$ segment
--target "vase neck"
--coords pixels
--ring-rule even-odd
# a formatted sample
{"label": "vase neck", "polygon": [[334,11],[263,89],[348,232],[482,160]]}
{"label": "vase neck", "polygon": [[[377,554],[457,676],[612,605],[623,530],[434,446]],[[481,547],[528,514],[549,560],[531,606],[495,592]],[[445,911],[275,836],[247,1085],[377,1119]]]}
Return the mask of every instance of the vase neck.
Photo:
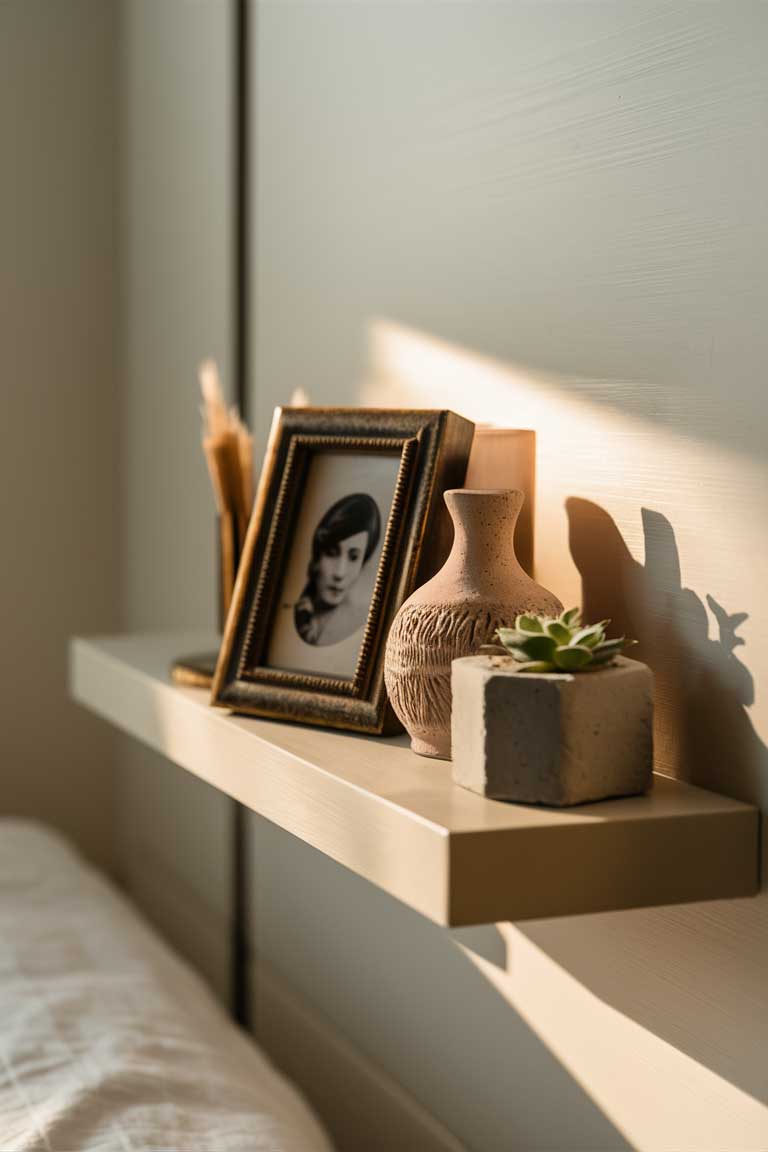
{"label": "vase neck", "polygon": [[463,579],[473,586],[489,590],[496,586],[503,587],[511,577],[523,574],[514,550],[514,530],[524,498],[522,492],[515,490],[484,491],[476,490],[449,490],[444,497],[454,524],[454,541],[449,562],[452,568],[461,570]]}

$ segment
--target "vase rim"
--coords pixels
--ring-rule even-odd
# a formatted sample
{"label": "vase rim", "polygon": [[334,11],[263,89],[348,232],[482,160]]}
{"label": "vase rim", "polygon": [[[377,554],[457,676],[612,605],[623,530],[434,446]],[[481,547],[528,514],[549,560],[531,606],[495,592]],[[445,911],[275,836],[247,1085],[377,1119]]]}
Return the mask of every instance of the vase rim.
{"label": "vase rim", "polygon": [[495,496],[524,496],[523,490],[512,488],[478,489],[458,488],[445,490],[445,495]]}

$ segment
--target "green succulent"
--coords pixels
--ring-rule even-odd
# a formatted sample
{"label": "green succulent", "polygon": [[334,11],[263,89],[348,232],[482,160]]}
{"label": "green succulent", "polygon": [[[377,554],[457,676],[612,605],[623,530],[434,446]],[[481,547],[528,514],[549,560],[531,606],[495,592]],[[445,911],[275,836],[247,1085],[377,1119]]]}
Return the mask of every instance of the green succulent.
{"label": "green succulent", "polygon": [[555,618],[524,614],[517,616],[514,628],[501,627],[496,632],[499,642],[520,665],[520,672],[584,672],[608,665],[626,648],[636,642],[625,638],[607,639],[605,630],[610,621],[606,620],[586,626],[582,625],[579,608],[571,608]]}

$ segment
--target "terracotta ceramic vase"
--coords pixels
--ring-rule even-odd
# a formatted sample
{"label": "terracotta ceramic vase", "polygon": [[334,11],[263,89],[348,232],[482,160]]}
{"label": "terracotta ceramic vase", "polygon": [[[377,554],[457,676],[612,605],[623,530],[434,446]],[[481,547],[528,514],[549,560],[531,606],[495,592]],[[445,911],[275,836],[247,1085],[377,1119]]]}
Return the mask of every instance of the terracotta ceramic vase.
{"label": "terracotta ceramic vase", "polygon": [[556,615],[563,609],[556,597],[535,582],[522,570],[514,551],[513,532],[524,497],[518,490],[483,491],[456,489],[445,492],[445,500],[454,524],[454,541],[450,555],[439,573],[413,593],[399,610],[388,636],[385,661],[385,680],[391,704],[411,738],[411,748],[420,755],[451,759],[451,660],[476,654],[481,646],[492,642],[496,628],[513,624],[517,615],[523,612]]}

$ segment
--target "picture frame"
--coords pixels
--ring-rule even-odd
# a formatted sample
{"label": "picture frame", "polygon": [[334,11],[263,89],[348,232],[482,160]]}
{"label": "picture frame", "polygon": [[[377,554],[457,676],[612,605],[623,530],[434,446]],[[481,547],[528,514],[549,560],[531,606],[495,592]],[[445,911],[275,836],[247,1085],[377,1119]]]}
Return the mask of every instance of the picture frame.
{"label": "picture frame", "polygon": [[252,517],[249,525],[212,686],[211,704],[242,713],[375,734],[391,734],[401,728],[387,700],[383,671],[386,638],[395,614],[406,598],[442,566],[450,548],[452,530],[442,496],[446,489],[463,485],[475,425],[448,410],[417,410],[287,407],[276,410]]}

